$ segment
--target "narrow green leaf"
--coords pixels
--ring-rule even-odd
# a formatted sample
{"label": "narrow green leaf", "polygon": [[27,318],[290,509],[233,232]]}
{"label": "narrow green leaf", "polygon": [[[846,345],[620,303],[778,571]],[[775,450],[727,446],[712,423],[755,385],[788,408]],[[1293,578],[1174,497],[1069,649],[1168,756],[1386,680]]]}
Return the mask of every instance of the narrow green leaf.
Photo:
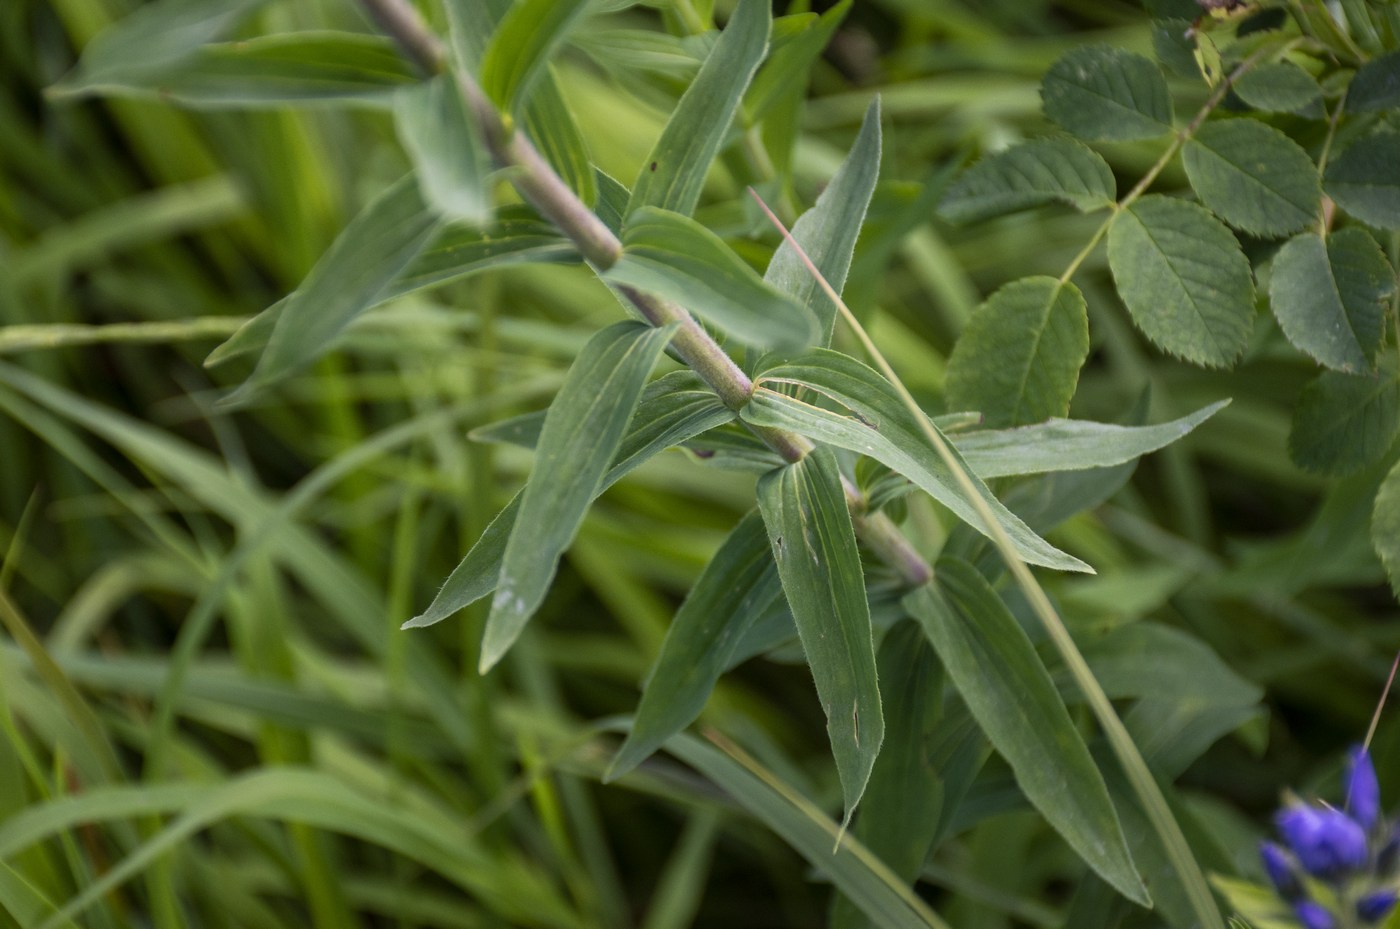
{"label": "narrow green leaf", "polygon": [[400,90],[395,97],[394,111],[399,138],[409,153],[416,169],[424,200],[445,218],[479,226],[487,222],[491,214],[488,155],[469,117],[456,80],[449,74],[440,74],[427,81]]}
{"label": "narrow green leaf", "polygon": [[[847,355],[827,350],[816,350],[798,359],[763,371],[757,379],[757,387],[749,404],[740,412],[744,420],[753,424],[795,430],[812,438],[867,455],[908,478],[979,532],[988,532],[974,505],[963,496],[957,481],[912,418],[891,386],[876,372]],[[1070,571],[1093,571],[1088,565],[1048,544],[1014,515],[973,475],[978,491],[1023,558],[1030,563]],[[785,384],[808,387],[851,411],[847,416],[787,396],[771,388]]]}
{"label": "narrow green leaf", "polygon": [[754,77],[745,97],[745,119],[751,125],[762,120],[792,93],[803,94],[808,86],[811,68],[820,59],[838,28],[850,10],[854,0],[840,0],[818,17],[810,17],[812,21],[803,31],[789,41],[779,44],[775,41],[773,50]]}
{"label": "narrow green leaf", "polygon": [[[823,276],[838,293],[843,289],[858,237],[878,178],[881,155],[880,105],[878,98],[867,109],[860,131],[850,152],[812,208],[803,214],[792,227],[791,234]],[[820,344],[829,345],[832,336],[837,310],[789,242],[784,238],[769,264],[764,279],[780,291],[801,302],[818,320],[821,330]]]}
{"label": "narrow green leaf", "polygon": [[976,309],[955,345],[948,366],[945,390],[948,404],[955,409],[979,410],[990,427],[1025,425],[1067,415],[1089,347],[1087,309],[1083,297],[1073,284],[1048,277],[1030,277],[1005,285]]}
{"label": "narrow green leaf", "polygon": [[735,651],[749,627],[773,605],[782,591],[762,518],[756,509],[743,518],[717,551],[675,615],[654,665],[648,676],[631,730],[604,778],[610,781],[628,772],[698,717],[718,678],[729,667]]}
{"label": "narrow green leaf", "polygon": [[1172,103],[1165,79],[1155,64],[1143,56],[1112,47],[1092,46],[1074,49],[1055,62],[1042,80],[1041,93],[1046,116],[1075,135],[1085,140],[1118,141],[1154,138],[1172,129]]}
{"label": "narrow green leaf", "polygon": [[1138,327],[1159,347],[1205,367],[1232,365],[1246,347],[1254,316],[1254,287],[1249,264],[1231,231],[1197,204],[1152,194],[1138,200],[1113,223],[1108,235],[1108,259],[1119,292]]}
{"label": "narrow green leaf", "polygon": [[563,3],[552,0],[521,0],[513,4],[494,31],[482,57],[480,75],[482,88],[501,110],[518,113],[530,96],[535,82],[546,73],[550,56],[567,35],[571,27],[589,7],[587,0]]}
{"label": "narrow green leaf", "polygon": [[966,704],[998,752],[1006,759],[1028,800],[1102,878],[1129,899],[1147,907],[1151,900],[1135,869],[1106,786],[1049,675],[1021,626],[982,576],[965,562],[942,558],[935,567],[935,582],[906,596],[904,606],[919,620]]}
{"label": "narrow green leaf", "polygon": [[1390,447],[1400,424],[1400,391],[1394,359],[1382,362],[1377,374],[1356,375],[1325,371],[1304,387],[1296,404],[1288,442],[1290,455],[1295,463],[1307,471],[1334,476],[1353,472],[1380,459]]}
{"label": "narrow green leaf", "polygon": [[1270,303],[1282,329],[1294,345],[1328,367],[1347,373],[1371,369],[1379,347],[1385,309],[1396,288],[1396,274],[1380,247],[1365,230],[1353,227],[1334,232],[1325,240],[1313,233],[1304,233],[1289,241],[1275,256],[1270,284]]}
{"label": "narrow green leaf", "polygon": [[[1233,92],[1252,108],[1266,112],[1289,113],[1318,117],[1325,115],[1322,107],[1323,89],[1314,77],[1290,60],[1260,64],[1242,75],[1232,85]],[[1353,81],[1352,94],[1356,85]]]}
{"label": "narrow green leaf", "polygon": [[[12,917],[17,926],[25,927],[38,925],[44,919],[57,911],[57,906],[21,872],[7,863],[0,861],[0,911]],[[57,929],[82,929],[72,918],[65,917],[55,923]]]}
{"label": "narrow green leaf", "polygon": [[1362,65],[1351,80],[1346,97],[1346,109],[1352,113],[1386,110],[1400,107],[1400,51],[1392,51],[1376,57]]}
{"label": "narrow green leaf", "polygon": [[1400,229],[1400,133],[1383,132],[1357,140],[1329,162],[1324,177],[1324,190],[1342,209],[1368,224],[1385,229]]}
{"label": "narrow green leaf", "polygon": [[952,223],[967,223],[1058,201],[1087,212],[1112,206],[1116,198],[1116,185],[1111,169],[1101,156],[1086,146],[1069,137],[1057,136],[1024,142],[984,158],[961,175],[950,188],[939,206],[939,212]]}
{"label": "narrow green leaf", "polygon": [[1054,419],[1040,424],[1012,429],[976,431],[950,435],[949,440],[976,474],[985,479],[1007,476],[1093,469],[1125,463],[1166,446],[1189,433],[1228,404],[1227,400],[1212,404],[1177,420],[1151,426],[1126,426],[1074,420]]}
{"label": "narrow green leaf", "polygon": [[758,501],[777,568],[820,698],[842,788],[847,823],[862,796],[885,735],[870,618],[862,566],[834,452],[820,446],[800,461],[769,473],[758,481]]}
{"label": "narrow green leaf", "polygon": [[535,465],[520,498],[519,512],[507,542],[483,640],[480,669],[484,674],[502,658],[544,599],[564,550],[568,547],[620,448],[650,373],[674,333],[674,325],[657,330],[639,322],[629,321],[610,326],[591,338],[573,364],[542,426]]}
{"label": "narrow green leaf", "polygon": [[1321,189],[1317,169],[1308,154],[1282,132],[1255,119],[1241,118],[1206,123],[1186,142],[1183,158],[1188,177],[1204,205],[1229,224],[1254,235],[1275,236],[1295,232],[1316,219],[1320,211]]}
{"label": "narrow green leaf", "polygon": [[769,0],[742,0],[700,71],[679,102],[661,136],[648,157],[633,188],[628,213],[643,207],[658,207],[689,216],[695,209],[710,165],[728,137],[729,127],[751,80],[767,49],[772,22]]}
{"label": "narrow green leaf", "polygon": [[1382,483],[1375,499],[1371,523],[1371,542],[1383,565],[1395,595],[1400,598],[1400,464],[1397,464],[1388,474]]}
{"label": "narrow green leaf", "polygon": [[744,343],[761,348],[798,349],[812,344],[820,334],[816,317],[807,307],[765,282],[714,233],[693,220],[678,213],[647,207],[630,215],[623,237],[623,257],[602,275],[606,280],[644,290],[681,304]]}

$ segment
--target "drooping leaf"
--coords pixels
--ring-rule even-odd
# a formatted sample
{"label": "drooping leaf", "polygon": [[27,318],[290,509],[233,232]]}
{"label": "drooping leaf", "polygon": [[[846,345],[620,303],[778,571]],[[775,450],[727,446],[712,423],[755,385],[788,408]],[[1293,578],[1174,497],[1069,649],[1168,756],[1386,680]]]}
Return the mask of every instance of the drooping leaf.
{"label": "drooping leaf", "polygon": [[1089,349],[1087,309],[1082,295],[1074,284],[1045,276],[1021,279],[998,290],[975,311],[955,345],[949,361],[945,389],[947,401],[952,408],[982,411],[990,427],[1018,426],[1066,415]]}
{"label": "drooping leaf", "polygon": [[821,446],[798,462],[770,472],[758,481],[758,501],[776,565],[819,695],[841,783],[847,822],[860,800],[883,741],[884,729],[870,617],[862,566],[834,452]]}
{"label": "drooping leaf", "polygon": [[1119,49],[1101,46],[1076,48],[1055,62],[1042,80],[1041,92],[1045,113],[1050,119],[1080,138],[1093,141],[1122,141],[1157,137],[1172,129],[1172,103],[1165,79],[1156,65],[1145,57]]}
{"label": "drooping leaf", "polygon": [[1400,598],[1400,464],[1396,464],[1386,476],[1375,499],[1371,523],[1371,538],[1372,544],[1384,567],[1394,593]]}
{"label": "drooping leaf", "polygon": [[1384,132],[1358,139],[1329,162],[1324,177],[1324,190],[1342,209],[1368,224],[1385,229],[1400,229],[1400,133]]}
{"label": "drooping leaf", "polygon": [[1240,118],[1206,123],[1186,142],[1183,158],[1188,177],[1204,205],[1232,226],[1256,235],[1275,236],[1293,233],[1318,218],[1322,193],[1316,166],[1305,151],[1282,132],[1255,119]]}
{"label": "drooping leaf", "polygon": [[749,627],[775,603],[782,591],[762,518],[756,509],[743,518],[716,552],[675,615],[654,665],[648,676],[632,728],[605,777],[608,781],[627,773],[698,716],[721,674],[730,666],[733,654]]}
{"label": "drooping leaf", "polygon": [[[1316,79],[1296,64],[1288,60],[1261,64],[1247,71],[1234,82],[1231,88],[1240,99],[1255,109],[1267,112],[1290,113],[1319,117],[1323,115],[1322,103],[1323,91]],[[1351,94],[1355,92],[1355,85],[1353,81]]]}
{"label": "drooping leaf", "polygon": [[1326,370],[1304,387],[1296,404],[1288,442],[1290,455],[1295,463],[1306,470],[1320,474],[1339,475],[1353,472],[1379,459],[1391,445],[1400,422],[1400,389],[1394,360],[1383,361],[1375,374],[1346,374]]}
{"label": "drooping leaf", "polygon": [[[838,294],[843,288],[860,231],[878,177],[881,153],[880,108],[878,98],[867,109],[860,131],[850,152],[813,207],[802,215],[791,229],[792,236]],[[821,330],[820,345],[830,344],[837,310],[789,242],[785,238],[771,260],[764,277],[765,281],[802,303],[817,319]]]}
{"label": "drooping leaf", "polygon": [[[753,424],[794,430],[817,440],[865,454],[909,478],[972,527],[985,534],[988,530],[973,504],[962,493],[955,478],[886,380],[874,371],[847,355],[818,349],[798,359],[762,371],[752,398],[740,415]],[[1038,536],[996,499],[974,473],[968,472],[978,492],[1023,558],[1030,563],[1070,571],[1092,571],[1084,562],[1058,550]],[[785,384],[807,386],[849,410],[849,416],[791,398],[773,389]]]}
{"label": "drooping leaf", "polygon": [[1189,361],[1208,366],[1229,366],[1245,349],[1253,322],[1254,286],[1249,264],[1232,233],[1200,205],[1151,194],[1138,200],[1115,221],[1108,234],[1108,259],[1119,292],[1138,327],[1158,346]]}
{"label": "drooping leaf", "polygon": [[[734,414],[689,371],[669,374],[648,385],[613,461],[596,490],[595,497],[653,455],[731,420]],[[435,624],[495,590],[506,546],[519,515],[523,495],[517,494],[489,525],[444,584],[426,611],[405,623],[403,628],[415,628]],[[515,420],[526,428],[511,431],[521,444],[536,448],[544,417]],[[499,436],[488,434],[482,440],[495,441]]]}
{"label": "drooping leaf", "polygon": [[1400,51],[1392,51],[1376,57],[1365,63],[1357,70],[1348,87],[1345,106],[1349,112],[1366,112],[1392,109],[1400,107]]}
{"label": "drooping leaf", "polygon": [[1005,430],[982,430],[953,434],[948,437],[971,468],[983,479],[1007,476],[1100,468],[1125,463],[1166,446],[1189,433],[1228,404],[1227,400],[1218,402],[1179,419],[1152,426],[1125,426],[1084,421],[1053,419],[1040,424]]}
{"label": "drooping leaf", "polygon": [[1027,635],[983,577],[965,562],[941,558],[935,568],[935,582],[908,595],[903,601],[910,614],[919,620],[966,704],[994,746],[1010,766],[1028,800],[1100,876],[1130,900],[1149,906],[1149,896],[1136,871],[1105,783]]}
{"label": "drooping leaf", "polygon": [[1275,256],[1270,284],[1270,303],[1284,333],[1294,345],[1328,367],[1345,372],[1359,372],[1373,367],[1380,340],[1385,308],[1396,287],[1396,274],[1377,242],[1361,228],[1350,227],[1331,234],[1325,241],[1314,233],[1303,233],[1288,242]]}
{"label": "drooping leaf", "polygon": [[772,18],[768,0],[741,0],[706,62],[677,105],[662,134],[645,162],[633,187],[628,213],[647,207],[658,207],[689,216],[694,210],[702,190],[705,174],[727,138],[731,122],[758,66],[767,50]]}
{"label": "drooping leaf", "polygon": [[1022,142],[1001,152],[985,157],[960,176],[948,191],[939,207],[940,214],[954,223],[967,223],[1058,201],[1085,212],[1111,206],[1116,198],[1116,186],[1112,171],[1100,155],[1072,138],[1057,136]]}
{"label": "drooping leaf", "polygon": [[564,550],[568,547],[620,448],[648,377],[674,332],[674,325],[657,330],[632,320],[607,327],[589,340],[570,370],[543,424],[534,468],[521,497],[519,513],[506,544],[482,645],[480,668],[483,673],[495,665],[514,642],[544,598]]}
{"label": "drooping leaf", "polygon": [[450,74],[440,74],[427,81],[400,90],[396,95],[394,109],[398,133],[414,164],[425,201],[446,219],[481,225],[491,217],[488,156],[468,115],[456,81]]}
{"label": "drooping leaf", "polygon": [[530,98],[535,82],[548,72],[549,57],[567,35],[571,27],[590,6],[587,0],[563,3],[552,0],[520,0],[513,4],[492,33],[481,62],[480,79],[483,90],[504,111],[519,112]]}
{"label": "drooping leaf", "polygon": [[284,377],[318,356],[354,317],[364,310],[419,254],[439,228],[440,219],[423,202],[416,177],[409,174],[370,202],[346,227],[296,291],[286,299],[259,362],[249,379],[223,402],[233,405],[244,401],[256,391]]}
{"label": "drooping leaf", "polygon": [[814,343],[819,333],[816,316],[804,305],[765,282],[714,233],[693,220],[678,213],[647,207],[630,215],[623,237],[624,255],[602,275],[610,282],[635,287],[681,304],[744,343],[755,347],[797,349]]}

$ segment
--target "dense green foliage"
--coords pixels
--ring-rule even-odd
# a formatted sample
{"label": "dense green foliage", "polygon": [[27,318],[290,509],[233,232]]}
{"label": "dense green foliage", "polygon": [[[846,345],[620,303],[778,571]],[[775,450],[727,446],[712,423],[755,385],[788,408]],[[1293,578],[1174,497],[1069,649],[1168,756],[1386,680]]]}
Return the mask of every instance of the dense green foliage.
{"label": "dense green foliage", "polygon": [[[21,927],[529,926],[1154,927],[1289,926],[1287,911],[1260,890],[1255,845],[1282,788],[1327,792],[1341,747],[1362,738],[1400,636],[1386,626],[1400,583],[1399,367],[1400,6],[1376,0],[1235,4],[927,0],[773,4],[763,0],[245,0],[17,0],[0,9],[0,552],[0,913]],[[1400,728],[1383,717],[1373,747],[1387,797],[1400,796]]]}

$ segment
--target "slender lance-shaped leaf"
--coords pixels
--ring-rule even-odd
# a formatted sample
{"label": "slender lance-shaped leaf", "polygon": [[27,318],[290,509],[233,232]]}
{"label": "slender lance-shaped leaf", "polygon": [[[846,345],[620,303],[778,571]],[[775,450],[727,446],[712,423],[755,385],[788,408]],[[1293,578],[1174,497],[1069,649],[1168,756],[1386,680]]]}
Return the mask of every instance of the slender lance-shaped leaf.
{"label": "slender lance-shaped leaf", "polygon": [[771,28],[771,12],[769,0],[741,0],[711,53],[678,104],[633,187],[628,213],[646,206],[659,207],[686,215],[692,214],[699,199],[706,173],[729,133],[729,128],[746,90],[766,52]]}
{"label": "slender lance-shaped leaf", "polygon": [[1172,104],[1165,78],[1155,64],[1143,56],[1112,47],[1092,46],[1075,49],[1055,62],[1042,80],[1041,93],[1046,116],[1080,138],[1093,141],[1121,141],[1154,138],[1172,129]]}
{"label": "slender lance-shaped leaf", "polygon": [[821,446],[798,462],[766,474],[757,485],[758,504],[770,539],[773,556],[820,698],[843,792],[845,822],[849,822],[865,788],[885,735],[870,618],[862,566],[834,452]]}
{"label": "slender lance-shaped leaf", "polygon": [[977,431],[950,435],[949,440],[976,474],[984,479],[1049,472],[1084,470],[1122,464],[1159,449],[1183,437],[1228,404],[1227,400],[1212,404],[1177,420],[1150,426],[1125,426],[1084,421],[1053,419],[1040,424],[1012,429]]}
{"label": "slender lance-shaped leaf", "polygon": [[468,115],[456,81],[449,74],[441,74],[419,84],[400,90],[396,96],[394,112],[398,134],[415,165],[424,200],[445,218],[480,226],[488,221],[491,213],[488,156]]}
{"label": "slender lance-shaped leaf", "polygon": [[939,207],[939,212],[952,223],[967,223],[1058,201],[1087,212],[1112,206],[1116,198],[1116,185],[1111,169],[1100,155],[1072,138],[1061,136],[1028,141],[984,158],[961,175],[949,189]]}
{"label": "slender lance-shaped leaf", "polygon": [[607,773],[608,782],[628,772],[697,718],[721,674],[729,667],[736,647],[752,624],[776,601],[782,591],[762,517],[754,510],[741,520],[708,564],[674,618],[644,688],[633,726]]}
{"label": "slender lance-shaped leaf", "polygon": [[622,257],[602,275],[607,281],[639,288],[682,304],[747,345],[763,348],[798,349],[811,345],[820,335],[816,316],[806,306],[767,283],[714,233],[685,215],[646,207],[630,216],[624,233]]}
{"label": "slender lance-shaped leaf", "polygon": [[545,597],[564,550],[569,546],[620,448],[650,372],[660,358],[676,327],[653,328],[631,321],[611,325],[593,337],[576,359],[544,421],[533,471],[521,495],[520,510],[505,548],[500,575],[484,634],[479,670],[484,673],[496,664],[514,642]]}
{"label": "slender lance-shaped leaf", "polygon": [[1374,503],[1371,524],[1371,540],[1389,579],[1393,592],[1400,598],[1400,464],[1397,464],[1388,474],[1382,483]]}
{"label": "slender lance-shaped leaf", "polygon": [[[677,445],[733,419],[733,413],[689,371],[667,375],[648,385],[610,470],[599,483],[599,494],[643,462],[664,449]],[[495,590],[500,574],[503,555],[519,513],[521,494],[517,494],[489,525],[445,583],[427,610],[404,624],[403,629],[433,625]],[[519,436],[524,444],[535,447],[544,418],[537,419]],[[486,441],[499,439],[481,429],[474,435]]]}
{"label": "slender lance-shaped leaf", "polygon": [[1042,275],[1016,281],[998,290],[973,313],[949,360],[946,385],[947,402],[954,409],[981,410],[989,427],[1024,425],[1067,414],[1089,346],[1087,311],[1083,297],[1073,284]]}
{"label": "slender lance-shaped leaf", "polygon": [[1282,132],[1255,119],[1235,119],[1206,123],[1185,144],[1183,159],[1190,182],[1205,206],[1231,225],[1254,235],[1275,236],[1296,232],[1317,218],[1321,202],[1321,187],[1316,166],[1304,149]]}
{"label": "slender lance-shaped leaf", "polygon": [[502,110],[518,112],[529,98],[535,82],[547,72],[549,57],[566,36],[570,28],[589,7],[588,0],[560,3],[555,0],[521,0],[511,7],[493,33],[482,59],[480,77],[482,88]]}
{"label": "slender lance-shaped leaf", "polygon": [[[758,379],[759,387],[740,415],[752,424],[795,430],[823,442],[869,455],[912,481],[978,531],[987,534],[984,521],[959,488],[957,480],[927,440],[890,385],[880,375],[851,357],[827,350],[817,350],[799,359],[764,371]],[[1057,549],[1033,532],[974,478],[976,488],[1023,558],[1030,563],[1070,571],[1093,572],[1085,563]],[[852,414],[847,416],[788,397],[766,386],[786,383],[808,387],[844,406]]]}
{"label": "slender lance-shaped leaf", "polygon": [[[833,288],[839,293],[843,288],[855,247],[878,176],[881,157],[880,105],[878,98],[867,109],[861,129],[849,154],[813,207],[800,217],[791,230],[792,235]],[[837,311],[786,238],[777,249],[766,271],[765,280],[781,291],[800,301],[817,317],[821,330],[821,345],[829,345],[832,335]]]}
{"label": "slender lance-shaped leaf", "polygon": [[1329,162],[1324,178],[1324,190],[1345,211],[1371,225],[1384,229],[1400,229],[1400,133],[1384,132],[1357,140]]}
{"label": "slender lance-shaped leaf", "polygon": [[966,704],[998,752],[1006,759],[1027,799],[1103,879],[1128,898],[1146,907],[1151,901],[1134,866],[1106,786],[1049,675],[1022,627],[981,575],[965,562],[941,558],[935,568],[935,582],[908,595],[903,604],[920,622]]}
{"label": "slender lance-shaped leaf", "polygon": [[339,236],[296,291],[286,301],[263,353],[250,379],[222,402],[234,406],[264,387],[284,377],[318,356],[355,316],[359,314],[422,251],[437,230],[440,220],[423,202],[416,177],[409,175],[397,182],[363,209]]}
{"label": "slender lance-shaped leaf", "polygon": [[1349,84],[1346,99],[1346,107],[1349,112],[1367,112],[1400,108],[1400,51],[1392,51],[1376,57],[1361,66]]}
{"label": "slender lance-shaped leaf", "polygon": [[1295,463],[1310,472],[1334,476],[1353,472],[1381,458],[1390,447],[1400,425],[1400,390],[1395,363],[1392,358],[1382,363],[1375,374],[1356,375],[1325,371],[1304,387],[1296,404],[1288,443],[1290,455]]}
{"label": "slender lance-shaped leaf", "polygon": [[1346,372],[1358,372],[1372,368],[1380,342],[1385,307],[1396,288],[1396,273],[1378,244],[1364,229],[1350,227],[1331,234],[1325,241],[1315,233],[1304,233],[1291,240],[1277,253],[1270,282],[1270,303],[1284,333],[1293,344],[1327,367]]}
{"label": "slender lance-shaped leaf", "polygon": [[1120,294],[1138,327],[1158,346],[1187,360],[1207,366],[1227,366],[1234,363],[1246,347],[1254,317],[1254,288],[1249,263],[1232,233],[1204,209],[1196,204],[1151,194],[1138,200],[1113,223],[1108,236],[1108,260]]}
{"label": "slender lance-shaped leaf", "polygon": [[774,48],[753,79],[744,101],[744,117],[747,124],[753,125],[762,120],[791,94],[804,94],[812,66],[819,60],[829,45],[832,37],[852,7],[853,0],[840,0],[819,16],[797,36]]}

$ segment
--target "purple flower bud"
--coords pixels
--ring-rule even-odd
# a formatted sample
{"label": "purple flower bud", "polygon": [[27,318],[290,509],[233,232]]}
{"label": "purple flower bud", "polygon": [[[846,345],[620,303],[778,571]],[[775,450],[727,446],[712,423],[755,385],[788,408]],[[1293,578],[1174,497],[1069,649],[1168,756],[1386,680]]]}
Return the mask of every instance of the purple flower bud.
{"label": "purple flower bud", "polygon": [[1294,912],[1298,920],[1305,929],[1336,929],[1336,923],[1331,913],[1324,906],[1312,901],[1305,901],[1295,905]]}
{"label": "purple flower bud", "polygon": [[1366,749],[1361,746],[1356,746],[1349,752],[1346,773],[1344,779],[1345,793],[1344,808],[1356,822],[1369,831],[1378,819],[1380,801],[1378,780],[1373,764]]}
{"label": "purple flower bud", "polygon": [[1399,899],[1396,892],[1387,890],[1373,892],[1362,897],[1356,904],[1356,913],[1365,925],[1378,923],[1386,917],[1394,907]]}
{"label": "purple flower bud", "polygon": [[1277,825],[1288,846],[1308,873],[1321,878],[1339,878],[1365,868],[1368,860],[1367,836],[1361,826],[1349,816],[1335,809],[1308,805],[1295,805],[1280,812],[1276,818]]}
{"label": "purple flower bud", "polygon": [[1286,853],[1280,846],[1270,842],[1261,842],[1259,848],[1261,858],[1267,874],[1282,899],[1290,903],[1303,897],[1304,892],[1293,865]]}

